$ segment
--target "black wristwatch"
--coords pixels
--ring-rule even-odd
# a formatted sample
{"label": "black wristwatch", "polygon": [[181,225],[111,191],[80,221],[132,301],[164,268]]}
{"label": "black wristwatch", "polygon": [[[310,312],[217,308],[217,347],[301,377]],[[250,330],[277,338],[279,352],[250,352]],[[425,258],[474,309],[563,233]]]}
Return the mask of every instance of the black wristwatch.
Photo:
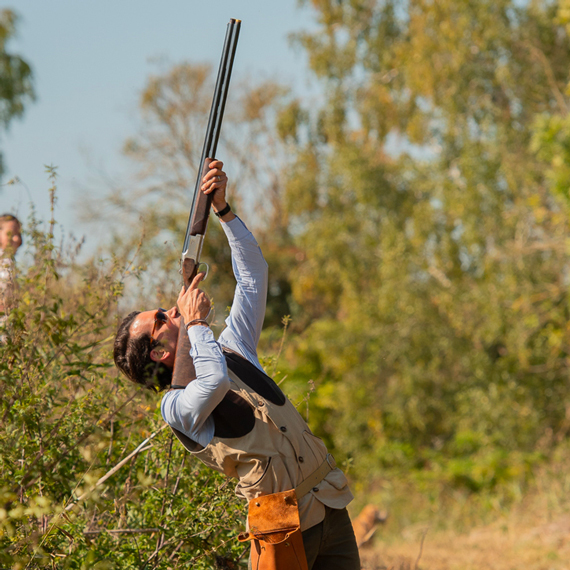
{"label": "black wristwatch", "polygon": [[226,207],[221,210],[217,212],[214,212],[215,214],[218,218],[221,218],[231,211],[231,207],[230,207],[229,203],[227,203]]}

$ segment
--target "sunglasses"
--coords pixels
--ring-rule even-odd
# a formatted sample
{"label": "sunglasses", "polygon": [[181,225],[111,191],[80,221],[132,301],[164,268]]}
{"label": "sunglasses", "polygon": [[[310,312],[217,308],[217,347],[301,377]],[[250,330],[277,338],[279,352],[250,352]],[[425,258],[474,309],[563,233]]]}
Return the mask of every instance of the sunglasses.
{"label": "sunglasses", "polygon": [[157,340],[154,337],[155,333],[159,330],[162,325],[168,322],[168,316],[165,309],[159,308],[155,313],[153,326],[150,337],[151,345]]}

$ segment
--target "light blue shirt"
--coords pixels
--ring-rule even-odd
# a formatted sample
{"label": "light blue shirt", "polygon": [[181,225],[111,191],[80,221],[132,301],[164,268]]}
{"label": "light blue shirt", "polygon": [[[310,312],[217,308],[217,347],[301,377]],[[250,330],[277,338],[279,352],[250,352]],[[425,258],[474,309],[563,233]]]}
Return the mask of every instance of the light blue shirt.
{"label": "light blue shirt", "polygon": [[202,326],[189,327],[188,333],[191,346],[191,354],[198,378],[188,384],[185,389],[172,390],[166,393],[161,402],[161,413],[167,423],[185,434],[194,441],[206,447],[214,436],[214,422],[211,414],[224,397],[230,387],[225,358],[222,352],[224,346],[238,353],[262,370],[257,354],[257,347],[265,314],[268,277],[268,266],[254,237],[238,217],[227,223],[221,223],[231,248],[233,272],[237,283],[231,310],[226,322],[226,327],[217,341],[209,328]]}

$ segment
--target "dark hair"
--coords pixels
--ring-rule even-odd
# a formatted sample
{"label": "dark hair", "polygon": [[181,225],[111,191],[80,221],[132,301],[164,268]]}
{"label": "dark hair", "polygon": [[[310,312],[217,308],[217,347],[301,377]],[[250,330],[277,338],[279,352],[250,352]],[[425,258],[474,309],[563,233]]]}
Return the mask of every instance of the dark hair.
{"label": "dark hair", "polygon": [[151,342],[150,334],[145,333],[133,338],[129,330],[134,320],[140,312],[135,310],[125,317],[119,326],[115,340],[113,357],[116,365],[123,374],[132,381],[154,391],[161,391],[171,384],[172,372],[164,363],[152,361],[150,354],[152,349],[159,344],[155,341]]}

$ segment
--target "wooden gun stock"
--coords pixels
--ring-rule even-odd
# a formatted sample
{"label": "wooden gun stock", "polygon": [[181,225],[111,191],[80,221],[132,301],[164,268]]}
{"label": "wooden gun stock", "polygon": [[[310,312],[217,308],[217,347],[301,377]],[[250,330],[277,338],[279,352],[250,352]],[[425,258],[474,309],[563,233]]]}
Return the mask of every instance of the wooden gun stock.
{"label": "wooden gun stock", "polygon": [[[205,235],[212,201],[212,194],[207,195],[200,191],[197,197],[193,218],[190,224],[190,229],[191,235]],[[200,178],[200,182],[204,178],[209,171],[209,165],[216,159],[212,158],[205,158]]]}

